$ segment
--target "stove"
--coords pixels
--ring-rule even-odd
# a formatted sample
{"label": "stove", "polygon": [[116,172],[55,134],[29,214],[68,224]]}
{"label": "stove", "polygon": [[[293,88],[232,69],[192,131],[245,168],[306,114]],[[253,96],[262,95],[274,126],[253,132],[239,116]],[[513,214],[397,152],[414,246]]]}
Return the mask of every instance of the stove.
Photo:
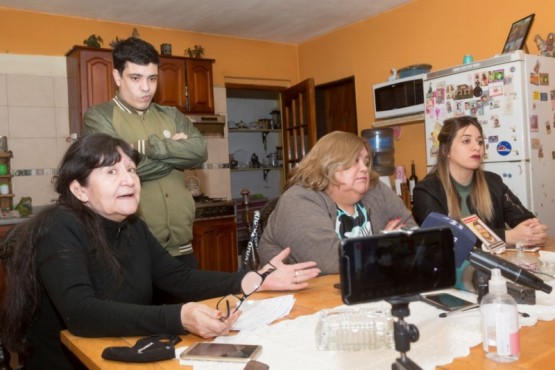
{"label": "stove", "polygon": [[194,196],[195,203],[196,207],[195,216],[195,220],[215,219],[220,218],[235,217],[235,204],[232,200],[228,200],[221,198],[213,198],[206,196],[202,195],[200,196]]}

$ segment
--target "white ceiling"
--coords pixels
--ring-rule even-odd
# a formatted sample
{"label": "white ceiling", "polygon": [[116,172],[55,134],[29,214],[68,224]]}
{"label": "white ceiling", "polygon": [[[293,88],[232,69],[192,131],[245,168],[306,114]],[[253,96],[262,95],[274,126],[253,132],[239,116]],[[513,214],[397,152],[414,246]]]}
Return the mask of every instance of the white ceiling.
{"label": "white ceiling", "polygon": [[12,8],[132,24],[177,29],[214,34],[297,44],[311,39],[315,37],[354,23],[407,3],[413,0],[59,0],[58,0],[0,0],[0,7]]}

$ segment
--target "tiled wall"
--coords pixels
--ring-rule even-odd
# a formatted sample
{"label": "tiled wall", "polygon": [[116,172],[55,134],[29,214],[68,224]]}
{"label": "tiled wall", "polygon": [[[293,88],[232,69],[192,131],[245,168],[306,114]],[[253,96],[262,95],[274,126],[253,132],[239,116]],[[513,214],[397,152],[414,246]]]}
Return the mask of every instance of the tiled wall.
{"label": "tiled wall", "polygon": [[68,95],[66,72],[66,62],[64,57],[28,56],[20,55],[0,54],[0,136],[7,136],[9,149],[13,152],[12,166],[14,201],[14,205],[24,196],[32,196],[33,206],[49,204],[56,195],[51,181],[59,162],[69,145],[66,139],[69,134],[68,103]]}
{"label": "tiled wall", "polygon": [[[55,57],[0,54],[0,136],[7,136],[9,148],[13,153],[12,165],[14,200],[14,205],[24,196],[32,196],[34,206],[47,205],[57,196],[51,180],[62,157],[69,145],[67,139],[69,132],[67,75],[65,57]],[[222,167],[229,163],[229,159],[226,124],[226,138],[207,138],[209,157],[202,170],[186,171],[185,176],[196,176],[199,180],[202,192],[212,197],[230,198],[230,170]],[[226,114],[226,96],[225,87],[215,88],[215,98],[216,114]]]}
{"label": "tiled wall", "polygon": [[[223,167],[229,165],[228,135],[226,123],[225,128],[225,138],[215,137],[207,137],[208,159],[203,166],[203,169],[189,171],[185,171],[185,176],[195,176],[199,181],[201,190],[205,195],[216,198],[222,198],[227,199],[231,198],[231,190],[230,169]],[[223,87],[214,87],[215,111],[216,114],[220,114],[227,115],[226,96],[226,89]]]}

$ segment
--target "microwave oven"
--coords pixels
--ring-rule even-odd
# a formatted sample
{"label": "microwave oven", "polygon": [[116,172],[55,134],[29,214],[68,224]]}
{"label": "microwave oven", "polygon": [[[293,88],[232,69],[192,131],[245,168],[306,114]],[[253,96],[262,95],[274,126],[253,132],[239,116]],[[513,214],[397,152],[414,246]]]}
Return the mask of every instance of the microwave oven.
{"label": "microwave oven", "polygon": [[424,73],[378,84],[373,85],[375,119],[382,119],[414,114],[424,112],[424,95],[423,82],[426,78],[428,74]]}

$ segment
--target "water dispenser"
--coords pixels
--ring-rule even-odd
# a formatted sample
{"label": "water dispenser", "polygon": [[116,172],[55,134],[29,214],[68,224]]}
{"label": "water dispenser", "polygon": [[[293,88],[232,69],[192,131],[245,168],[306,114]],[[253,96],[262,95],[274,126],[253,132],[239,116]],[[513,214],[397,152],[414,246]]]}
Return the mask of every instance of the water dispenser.
{"label": "water dispenser", "polygon": [[367,138],[372,151],[372,169],[379,174],[383,176],[388,176],[393,175],[395,171],[393,138],[393,129],[389,128],[375,128],[373,129],[367,129],[362,131],[362,137]]}

